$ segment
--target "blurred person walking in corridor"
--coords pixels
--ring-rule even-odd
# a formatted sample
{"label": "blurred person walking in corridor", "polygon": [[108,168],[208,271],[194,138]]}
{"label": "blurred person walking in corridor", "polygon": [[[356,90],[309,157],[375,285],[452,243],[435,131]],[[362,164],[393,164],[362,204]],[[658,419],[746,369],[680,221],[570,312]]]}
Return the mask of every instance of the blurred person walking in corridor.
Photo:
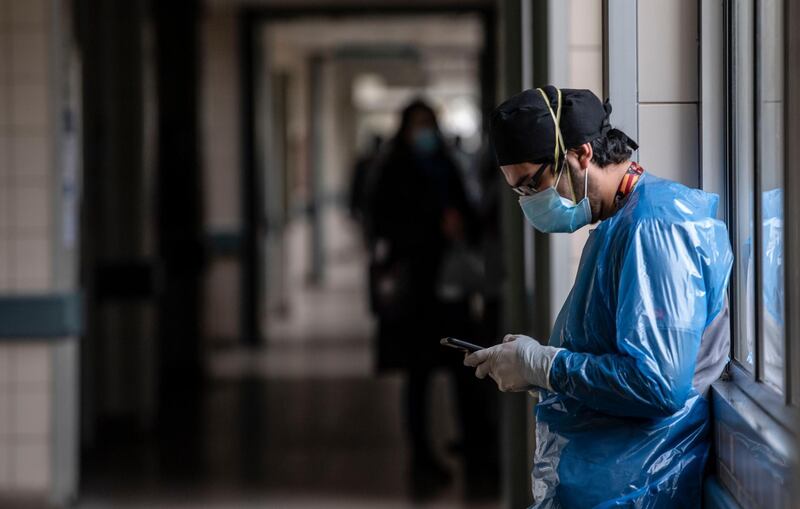
{"label": "blurred person walking in corridor", "polygon": [[[436,368],[444,365],[444,354],[437,339],[444,334],[468,333],[470,320],[468,306],[454,306],[452,301],[445,303],[437,292],[437,284],[443,261],[454,246],[464,245],[472,237],[474,222],[460,173],[439,129],[433,108],[417,99],[403,110],[398,131],[370,173],[365,219],[370,247],[375,309],[378,319],[378,366],[381,370],[402,369],[408,376],[405,396],[406,424],[412,448],[411,455],[412,491],[417,498],[426,498],[451,481],[451,475],[434,454],[427,422],[431,375]],[[459,400],[464,400],[468,391],[459,383]],[[465,432],[465,449],[469,449],[468,439],[473,433]],[[474,419],[466,419],[465,431]]]}

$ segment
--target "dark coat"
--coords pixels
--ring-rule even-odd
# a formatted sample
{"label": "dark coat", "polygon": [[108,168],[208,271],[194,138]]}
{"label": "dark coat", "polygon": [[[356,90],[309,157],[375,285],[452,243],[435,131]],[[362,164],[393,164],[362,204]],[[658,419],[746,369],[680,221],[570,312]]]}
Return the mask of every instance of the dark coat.
{"label": "dark coat", "polygon": [[409,368],[415,363],[439,363],[441,349],[437,340],[444,331],[436,293],[436,282],[441,262],[449,241],[444,235],[442,224],[446,209],[454,209],[460,212],[468,234],[474,223],[459,170],[442,142],[438,151],[427,157],[420,157],[404,144],[395,140],[381,156],[372,170],[367,200],[367,231],[372,253],[371,266],[371,288],[373,296],[373,307],[379,319],[378,346],[378,368]]}

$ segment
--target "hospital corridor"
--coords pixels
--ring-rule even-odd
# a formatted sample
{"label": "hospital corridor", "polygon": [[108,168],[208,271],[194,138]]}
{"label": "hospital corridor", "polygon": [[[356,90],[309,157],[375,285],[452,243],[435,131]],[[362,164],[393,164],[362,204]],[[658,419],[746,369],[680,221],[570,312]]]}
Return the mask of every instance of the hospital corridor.
{"label": "hospital corridor", "polygon": [[[331,214],[331,274],[323,288],[306,288],[302,263],[289,263],[288,272],[292,314],[269,318],[269,347],[226,350],[210,354],[207,387],[195,413],[185,417],[203,423],[192,436],[173,440],[149,439],[118,442],[87,463],[85,493],[77,507],[283,507],[292,508],[355,507],[413,507],[405,461],[409,453],[404,441],[399,406],[402,384],[401,377],[372,378],[371,319],[366,307],[354,314],[353,303],[366,302],[362,249],[357,233],[342,209]],[[461,504],[458,481],[428,507],[498,507],[495,501]],[[301,261],[306,225],[299,222],[289,226],[289,260]],[[440,447],[455,439],[455,425],[444,411],[435,416]],[[442,378],[437,397],[446,408],[445,382]]]}
{"label": "hospital corridor", "polygon": [[0,0],[0,509],[157,509],[597,509],[610,507],[780,509],[798,507],[800,398],[800,203],[800,50],[800,2],[778,0]]}

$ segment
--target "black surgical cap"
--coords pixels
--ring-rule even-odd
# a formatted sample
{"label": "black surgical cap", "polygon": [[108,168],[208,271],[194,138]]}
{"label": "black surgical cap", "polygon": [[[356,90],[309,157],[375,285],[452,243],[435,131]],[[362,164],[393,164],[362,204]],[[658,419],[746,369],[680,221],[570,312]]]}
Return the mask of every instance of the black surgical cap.
{"label": "black surgical cap", "polygon": [[[499,164],[506,165],[527,162],[548,162],[553,160],[556,140],[555,135],[554,121],[540,92],[535,89],[528,89],[512,97],[497,107],[493,112],[491,118],[491,134]],[[609,120],[611,105],[607,100],[604,105],[590,90],[562,89],[562,102],[560,126],[566,149],[577,147],[611,131]],[[557,113],[558,103],[558,93],[555,87],[549,85],[542,88],[549,99],[553,113]],[[634,150],[638,148],[635,142],[619,131],[627,140],[629,146]]]}

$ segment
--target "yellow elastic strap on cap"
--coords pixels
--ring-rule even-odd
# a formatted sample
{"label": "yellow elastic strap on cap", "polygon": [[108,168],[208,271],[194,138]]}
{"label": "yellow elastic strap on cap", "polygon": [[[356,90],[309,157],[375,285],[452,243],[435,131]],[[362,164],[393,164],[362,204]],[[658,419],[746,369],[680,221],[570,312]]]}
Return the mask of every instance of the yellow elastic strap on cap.
{"label": "yellow elastic strap on cap", "polygon": [[537,88],[537,90],[542,96],[554,122],[555,133],[554,164],[557,164],[559,153],[559,147],[562,153],[566,154],[566,151],[560,129],[560,116],[562,105],[562,94],[560,89],[556,88],[557,94],[557,110],[555,113],[552,108],[548,97],[542,88]]}
{"label": "yellow elastic strap on cap", "polygon": [[[559,147],[562,153],[566,156],[566,149],[564,143],[563,137],[560,130],[560,115],[562,107],[562,93],[560,89],[556,87],[557,95],[557,109],[555,113],[550,105],[549,98],[542,88],[536,88],[542,96],[554,122],[555,130],[554,164],[558,164],[559,152]],[[563,173],[564,163],[558,170],[558,175],[554,187],[557,187]],[[569,179],[570,189],[573,195],[573,199],[577,204],[577,199],[571,179]]]}

